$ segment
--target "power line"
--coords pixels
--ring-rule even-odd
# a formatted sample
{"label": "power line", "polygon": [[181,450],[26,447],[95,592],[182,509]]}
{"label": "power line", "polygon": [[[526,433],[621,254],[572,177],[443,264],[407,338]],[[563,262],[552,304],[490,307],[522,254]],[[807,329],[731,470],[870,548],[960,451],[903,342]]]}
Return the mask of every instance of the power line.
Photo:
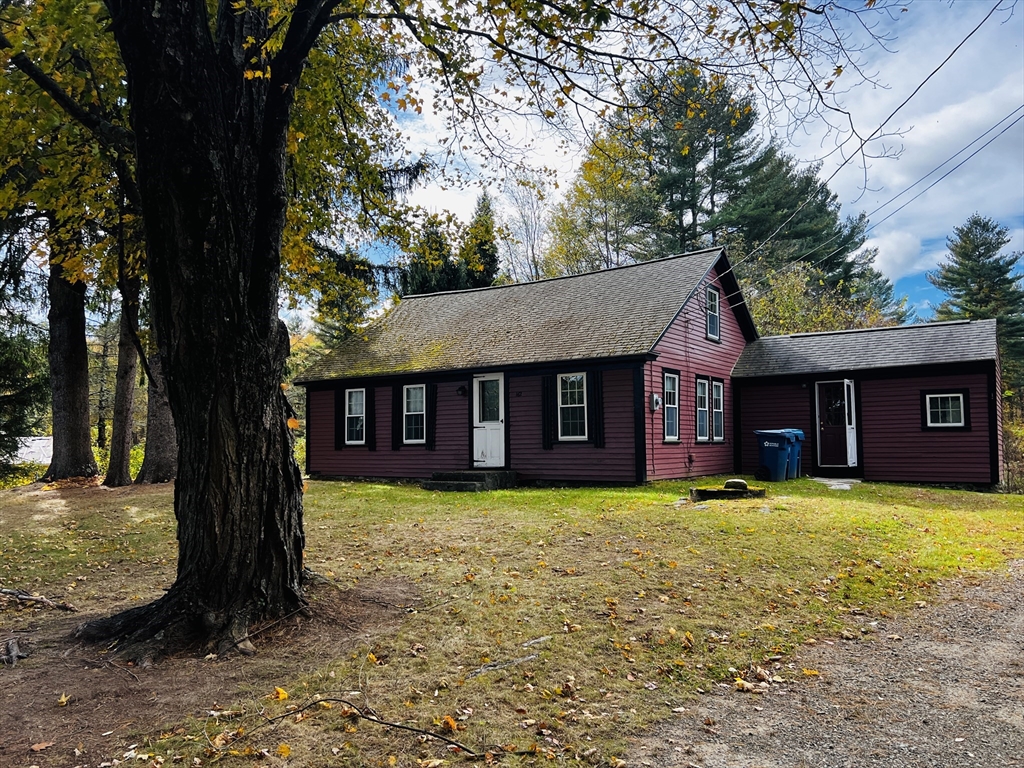
{"label": "power line", "polygon": [[760,243],[742,259],[731,265],[731,269],[749,260],[756,253],[770,243],[822,189],[826,187],[850,161],[860,153],[869,141],[873,139],[895,115],[907,105],[913,98],[969,40],[988,20],[1002,4],[1002,0],[998,0],[985,16],[889,115],[865,138],[861,142],[855,151],[836,168],[829,177],[816,186],[790,216],[771,234],[764,241]]}
{"label": "power line", "polygon": [[[962,148],[927,173],[873,210],[866,216],[869,218],[894,202],[978,142],[1020,111],[1024,109],[1024,105],[1020,105]],[[930,184],[924,189],[882,219],[866,228],[865,234],[871,231],[916,200],[969,161],[1024,118],[1023,113],[1015,119],[964,159]],[[780,269],[775,271],[780,272],[803,261],[805,257],[811,255],[833,242],[844,233],[840,232],[807,251],[784,263]],[[814,267],[835,255],[841,249],[835,249],[809,266]],[[765,283],[768,278],[762,277],[753,283]],[[728,299],[740,292],[735,292],[724,297]],[[742,263],[746,258],[736,263]],[[730,269],[735,268],[735,263]]]}

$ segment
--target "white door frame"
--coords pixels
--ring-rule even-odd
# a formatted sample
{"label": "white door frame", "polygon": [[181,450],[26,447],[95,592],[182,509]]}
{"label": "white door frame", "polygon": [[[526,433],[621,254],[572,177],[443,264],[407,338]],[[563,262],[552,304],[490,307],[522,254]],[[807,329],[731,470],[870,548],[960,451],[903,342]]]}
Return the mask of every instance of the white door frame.
{"label": "white door frame", "polygon": [[[474,375],[472,388],[473,428],[472,451],[474,468],[503,468],[505,464],[505,390],[503,373]],[[498,420],[482,420],[480,393],[483,381],[498,381]]]}
{"label": "white door frame", "polygon": [[[814,382],[816,445],[817,450],[818,466],[825,467],[854,467],[858,466],[857,447],[855,389],[853,380],[845,379],[841,380],[823,380]],[[821,460],[821,421],[822,417],[820,405],[819,386],[823,384],[841,384],[843,388],[847,464],[823,464]]]}

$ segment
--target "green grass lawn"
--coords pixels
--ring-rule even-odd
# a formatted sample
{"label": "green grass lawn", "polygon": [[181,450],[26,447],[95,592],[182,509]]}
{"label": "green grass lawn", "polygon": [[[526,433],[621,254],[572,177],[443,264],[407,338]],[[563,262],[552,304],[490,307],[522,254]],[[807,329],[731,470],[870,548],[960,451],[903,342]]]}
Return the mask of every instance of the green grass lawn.
{"label": "green grass lawn", "polygon": [[[157,753],[219,759],[224,765],[368,765],[429,766],[459,762],[443,745],[354,717],[340,701],[290,713],[322,696],[371,707],[380,719],[443,734],[481,753],[524,752],[500,758],[506,767],[548,763],[616,765],[631,736],[718,684],[729,684],[756,666],[779,664],[774,674],[789,681],[814,672],[790,665],[787,655],[797,644],[838,635],[851,611],[882,615],[910,609],[916,601],[931,600],[935,580],[956,576],[981,577],[998,571],[1007,559],[1024,557],[1024,497],[860,483],[848,491],[833,491],[808,479],[768,485],[767,499],[679,504],[692,483],[661,483],[641,488],[521,489],[474,494],[433,493],[408,485],[311,481],[306,498],[307,566],[344,588],[407,581],[421,598],[393,632],[368,638],[350,654],[311,669],[300,657],[280,685],[288,700],[261,700],[261,714],[242,695],[233,707],[247,714],[229,723],[197,720],[176,736],[149,734],[148,748]],[[23,554],[33,588],[43,592],[100,558],[128,557],[138,563],[167,561],[170,529],[169,496],[151,496],[158,509],[122,513],[110,506],[54,532],[41,559],[38,538],[7,533],[4,553]],[[220,747],[217,733],[236,734],[240,725],[247,736]],[[288,715],[271,729],[261,724],[273,715]],[[165,585],[154,583],[138,589],[144,595]]]}

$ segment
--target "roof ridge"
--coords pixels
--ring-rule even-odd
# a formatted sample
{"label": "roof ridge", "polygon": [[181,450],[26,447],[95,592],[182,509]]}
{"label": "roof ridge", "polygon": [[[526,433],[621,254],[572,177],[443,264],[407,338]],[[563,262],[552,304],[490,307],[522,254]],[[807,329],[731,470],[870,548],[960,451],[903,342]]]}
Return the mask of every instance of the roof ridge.
{"label": "roof ridge", "polygon": [[971,320],[967,319],[921,323],[865,328],[846,329],[830,331],[810,332],[803,332],[764,337],[766,339],[791,338],[801,338],[810,337],[888,331],[924,328],[957,325],[968,325],[972,323],[986,322],[991,318]]}
{"label": "roof ridge", "polygon": [[699,250],[665,256],[629,264],[619,265],[577,274],[563,275],[525,282],[517,282],[474,288],[408,295],[399,299],[403,302],[408,300],[450,295],[461,295],[501,289],[520,288],[558,281],[582,278],[630,268],[649,266],[653,264],[696,256],[712,252],[719,252],[724,251],[724,246],[716,246]]}

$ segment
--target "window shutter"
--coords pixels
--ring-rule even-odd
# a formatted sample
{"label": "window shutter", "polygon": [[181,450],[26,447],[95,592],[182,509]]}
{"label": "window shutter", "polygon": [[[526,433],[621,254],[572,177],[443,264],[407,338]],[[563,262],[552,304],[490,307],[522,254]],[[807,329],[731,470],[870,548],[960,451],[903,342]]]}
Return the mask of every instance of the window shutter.
{"label": "window shutter", "polygon": [[343,450],[345,442],[346,419],[345,418],[345,389],[341,387],[334,390],[334,450]]}
{"label": "window shutter", "polygon": [[552,450],[557,427],[557,406],[556,377],[552,375],[542,376],[542,390],[541,394],[542,416],[541,422],[542,432],[542,449],[547,450]]}
{"label": "window shutter", "polygon": [[403,417],[403,387],[399,384],[392,385],[392,450],[396,451],[400,449],[403,441],[404,420]]}
{"label": "window shutter", "polygon": [[603,379],[601,371],[589,371],[587,375],[587,402],[588,432],[596,448],[605,448],[603,400]]}
{"label": "window shutter", "polygon": [[369,386],[365,389],[364,412],[364,419],[365,441],[368,450],[372,451],[376,451],[376,423],[374,387]]}
{"label": "window shutter", "polygon": [[426,450],[432,451],[436,448],[437,402],[438,387],[436,383],[427,383],[425,392],[426,400],[425,407],[426,411],[425,418],[425,444]]}

